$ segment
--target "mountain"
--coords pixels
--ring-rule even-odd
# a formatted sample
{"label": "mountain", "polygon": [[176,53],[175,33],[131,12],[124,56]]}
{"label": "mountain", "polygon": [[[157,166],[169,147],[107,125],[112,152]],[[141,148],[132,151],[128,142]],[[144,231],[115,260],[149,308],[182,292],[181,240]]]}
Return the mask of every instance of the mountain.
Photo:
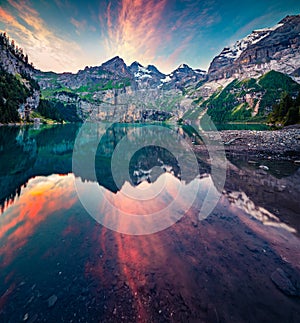
{"label": "mountain", "polygon": [[295,77],[299,77],[300,59],[300,15],[286,17],[273,27],[253,31],[250,35],[236,42],[233,46],[224,48],[221,53],[214,58],[210,65],[208,72],[208,76],[209,80],[218,80],[231,77],[240,79],[253,77],[256,78],[269,71],[273,70],[287,74]]}
{"label": "mountain", "polygon": [[224,123],[234,121],[246,121],[253,120],[261,121],[265,119],[268,114],[272,112],[272,108],[274,104],[279,102],[281,97],[287,93],[289,93],[291,97],[296,97],[300,90],[300,85],[288,76],[282,73],[274,71],[270,71],[257,79],[252,78],[241,80],[235,79],[223,89],[214,93],[210,98],[202,103],[200,110],[207,108],[207,112],[211,117],[213,121]]}
{"label": "mountain", "polygon": [[34,71],[33,65],[28,63],[28,55],[24,55],[23,50],[15,45],[14,40],[10,41],[8,37],[5,33],[0,33],[0,123],[18,122],[21,116],[24,119],[28,118],[30,110],[35,109],[38,107],[40,95],[38,83],[32,78]]}
{"label": "mountain", "polygon": [[101,65],[101,69],[104,71],[106,71],[112,75],[116,78],[120,78],[118,77],[124,78],[128,77],[129,78],[132,76],[129,69],[125,63],[123,59],[118,56],[115,57],[109,60]]}
{"label": "mountain", "polygon": [[186,88],[190,86],[195,86],[199,83],[197,82],[202,82],[206,80],[206,72],[202,70],[198,69],[195,70],[191,68],[186,64],[181,64],[180,66],[171,73],[170,74],[165,76],[165,78],[161,80],[162,84],[161,87],[164,89],[176,88],[181,90],[186,93]]}
{"label": "mountain", "polygon": [[118,57],[114,57],[114,58],[104,63],[100,66],[90,67],[86,66],[84,70],[80,70],[76,73],[60,73],[36,71],[34,75],[43,89],[57,89],[61,90],[65,89],[76,90],[76,92],[86,92],[109,89],[122,87],[122,84],[129,85],[133,80],[133,76],[128,68],[122,59]]}
{"label": "mountain", "polygon": [[165,78],[165,74],[161,73],[154,65],[149,65],[146,67],[143,66],[139,63],[135,61],[131,64],[129,68],[131,72],[134,76],[134,78],[137,84],[137,88],[139,89],[152,88],[157,87],[161,84],[161,80]]}
{"label": "mountain", "polygon": [[[46,72],[36,71],[35,76],[41,87],[42,98],[52,102],[63,114],[63,108],[57,104],[57,100],[65,105],[72,105],[74,112],[83,120],[89,117],[97,119],[106,120],[112,116],[120,121],[132,121],[149,119],[154,120],[163,120],[171,118],[180,118],[189,108],[192,103],[192,99],[185,98],[186,91],[186,87],[196,85],[200,80],[204,80],[206,77],[205,71],[194,70],[186,65],[179,66],[175,71],[168,75],[162,74],[154,65],[142,66],[139,62],[134,62],[129,66],[126,65],[122,58],[117,56],[99,66],[91,67],[87,67],[75,74],[71,73],[64,73],[58,74],[51,72]],[[43,102],[43,112],[45,106]]]}
{"label": "mountain", "polygon": [[7,72],[14,75],[19,74],[26,74],[31,75],[35,72],[32,64],[33,63],[29,64],[27,55],[23,53],[23,49],[16,46],[14,40],[10,41],[9,37],[4,33],[0,33],[0,60],[2,69]]}
{"label": "mountain", "polygon": [[[59,73],[39,71],[29,64],[27,55],[2,33],[0,39],[0,64],[3,75],[0,91],[1,112],[9,109],[14,117],[5,116],[6,123],[16,118],[15,110],[19,110],[19,115],[24,119],[34,110],[48,118],[59,121],[63,120],[72,121],[84,120],[90,117],[96,120],[112,120],[126,122],[150,120],[159,120],[189,118],[198,118],[206,108],[214,121],[265,120],[275,103],[279,102],[281,95],[285,91],[292,97],[296,97],[298,86],[295,81],[300,81],[300,15],[286,17],[273,27],[253,31],[251,34],[229,47],[224,48],[222,52],[213,59],[207,72],[197,69],[193,69],[186,64],[182,64],[170,74],[164,74],[153,65],[144,66],[135,61],[128,67],[123,59],[117,56],[97,66],[87,66],[76,73]],[[37,114],[31,113],[32,118]]]}

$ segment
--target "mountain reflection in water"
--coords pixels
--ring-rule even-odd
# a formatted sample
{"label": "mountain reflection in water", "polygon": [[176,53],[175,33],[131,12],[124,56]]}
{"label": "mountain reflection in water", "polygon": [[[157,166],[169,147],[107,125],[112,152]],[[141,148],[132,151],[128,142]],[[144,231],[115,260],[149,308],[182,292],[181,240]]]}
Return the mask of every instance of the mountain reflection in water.
{"label": "mountain reflection in water", "polygon": [[[130,137],[131,130],[142,125],[116,125],[107,129],[98,146],[95,158],[96,179],[106,199],[129,213],[143,212],[144,204],[133,204],[124,194],[128,190],[154,187],[162,180],[167,182],[170,198],[176,194],[176,189],[181,186],[188,190],[190,185],[200,184],[196,201],[178,222],[167,229],[151,235],[133,236],[112,231],[99,224],[88,214],[79,201],[75,186],[75,180],[93,184],[92,178],[80,178],[80,174],[72,173],[72,158],[73,148],[80,125],[70,124],[37,130],[17,127],[0,127],[0,200],[2,207],[0,218],[0,322],[18,322],[23,320],[55,322],[65,321],[82,322],[180,322],[184,321],[223,322],[269,321],[274,322],[296,322],[300,315],[299,304],[300,287],[299,194],[300,172],[298,167],[288,163],[278,164],[269,162],[270,171],[266,172],[248,164],[246,160],[228,160],[227,177],[220,201],[209,217],[199,222],[199,209],[211,184],[218,190],[210,171],[210,159],[207,153],[197,155],[200,175],[183,182],[181,178],[181,170],[173,154],[159,146],[148,146],[136,152],[130,162],[129,173],[131,181],[116,185],[111,170],[110,162],[116,146],[124,136]],[[285,284],[299,296],[288,296],[287,290],[270,278],[277,268],[282,269],[286,276]],[[147,206],[152,210],[160,209],[168,202],[163,195],[152,205],[149,201]],[[177,132],[191,142],[188,135],[179,127],[175,127]]]}

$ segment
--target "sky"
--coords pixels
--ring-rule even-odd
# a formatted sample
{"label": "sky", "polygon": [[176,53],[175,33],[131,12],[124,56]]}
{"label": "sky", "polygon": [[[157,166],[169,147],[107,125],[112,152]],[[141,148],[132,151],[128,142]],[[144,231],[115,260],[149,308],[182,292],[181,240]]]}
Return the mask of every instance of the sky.
{"label": "sky", "polygon": [[88,66],[97,66],[115,56],[121,56],[128,65],[137,60],[143,65],[153,64],[162,72],[169,73],[182,63],[186,63],[193,68],[199,68],[207,70],[211,61],[223,48],[248,35],[252,30],[273,26],[287,15],[300,14],[300,0],[258,0],[205,0],[201,1],[181,0],[121,0],[117,1],[97,0],[74,1],[68,0],[56,0],[52,1],[42,0],[0,0],[0,30],[6,32],[29,56],[35,67],[44,71],[67,72],[75,72]]}

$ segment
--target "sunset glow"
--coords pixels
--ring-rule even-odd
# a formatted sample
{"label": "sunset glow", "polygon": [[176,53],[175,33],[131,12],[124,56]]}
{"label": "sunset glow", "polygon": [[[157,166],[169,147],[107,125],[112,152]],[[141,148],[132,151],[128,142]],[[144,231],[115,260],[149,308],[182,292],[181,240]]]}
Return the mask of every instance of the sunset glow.
{"label": "sunset glow", "polygon": [[25,245],[30,237],[35,231],[39,225],[55,212],[61,209],[69,209],[77,200],[76,194],[74,194],[73,179],[73,175],[65,176],[54,175],[47,177],[36,177],[29,182],[26,188],[23,188],[21,197],[2,214],[3,218],[0,229],[0,239],[7,242],[0,246],[0,256],[3,260],[1,265],[4,266],[11,262],[16,255],[18,249]]}
{"label": "sunset glow", "polygon": [[243,37],[254,29],[273,25],[286,14],[298,13],[299,5],[297,1],[289,0],[283,3],[278,1],[251,2],[246,0],[241,7],[234,2],[210,1],[134,0],[104,1],[71,2],[67,0],[58,0],[50,2],[15,0],[1,1],[0,8],[0,30],[6,31],[11,38],[15,39],[18,46],[22,47],[36,67],[42,70],[50,70],[58,72],[70,71],[75,72],[79,69],[83,69],[86,65],[99,65],[105,61],[117,55],[122,57],[128,65],[137,60],[144,65],[155,64],[162,72],[169,73],[181,63],[187,63],[194,68],[207,69],[212,57],[234,40]]}

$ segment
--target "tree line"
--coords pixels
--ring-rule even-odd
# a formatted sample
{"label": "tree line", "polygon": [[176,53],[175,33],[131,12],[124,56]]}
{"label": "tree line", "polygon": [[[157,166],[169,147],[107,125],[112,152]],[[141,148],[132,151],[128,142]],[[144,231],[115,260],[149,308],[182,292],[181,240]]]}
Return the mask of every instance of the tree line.
{"label": "tree line", "polygon": [[78,117],[77,113],[77,109],[75,104],[65,104],[59,101],[50,101],[45,99],[41,99],[39,105],[37,109],[40,114],[45,117],[59,122],[67,121],[72,122],[78,122],[83,121]]}
{"label": "tree line", "polygon": [[14,39],[10,40],[9,36],[4,32],[2,33],[1,31],[0,36],[0,43],[3,47],[3,45],[17,58],[27,65],[31,66],[32,68],[34,67],[32,61],[30,64],[29,62],[28,55],[24,53],[22,48],[17,45],[16,45]]}
{"label": "tree line", "polygon": [[293,98],[289,93],[285,92],[283,93],[279,102],[273,105],[273,109],[268,118],[268,122],[272,123],[273,124],[280,124],[285,126],[300,123],[300,90],[297,96],[298,97]]}
{"label": "tree line", "polygon": [[30,91],[13,75],[6,72],[0,68],[0,123],[16,122],[20,120],[18,109],[21,104],[26,102],[26,98],[30,95]]}

